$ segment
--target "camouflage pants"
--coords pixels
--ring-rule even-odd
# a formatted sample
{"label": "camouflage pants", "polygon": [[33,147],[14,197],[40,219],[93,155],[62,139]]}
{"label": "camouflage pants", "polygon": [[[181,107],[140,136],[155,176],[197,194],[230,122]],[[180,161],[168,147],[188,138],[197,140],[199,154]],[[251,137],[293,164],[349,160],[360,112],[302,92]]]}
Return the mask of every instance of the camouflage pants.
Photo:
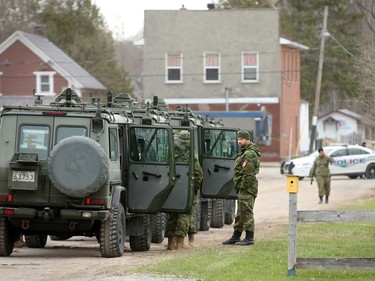
{"label": "camouflage pants", "polygon": [[190,212],[186,213],[170,213],[169,216],[166,226],[166,231],[165,235],[166,237],[175,236],[179,236],[183,237],[187,236],[188,233],[196,233],[197,231],[196,226],[195,228],[196,222],[196,215],[198,203],[198,199],[196,195],[195,195],[193,199],[193,203]]}
{"label": "camouflage pants", "polygon": [[250,231],[254,232],[254,215],[253,210],[255,201],[255,197],[253,196],[247,196],[244,198],[239,197],[237,204],[237,213],[235,219],[234,226],[234,230],[241,231]]}
{"label": "camouflage pants", "polygon": [[197,225],[197,212],[199,201],[200,201],[197,195],[195,195],[193,201],[192,209],[191,214],[190,223],[188,233],[194,233],[194,234],[198,232]]}
{"label": "camouflage pants", "polygon": [[316,179],[318,186],[319,197],[321,197],[325,195],[328,196],[330,195],[330,191],[331,177],[329,176],[316,176]]}

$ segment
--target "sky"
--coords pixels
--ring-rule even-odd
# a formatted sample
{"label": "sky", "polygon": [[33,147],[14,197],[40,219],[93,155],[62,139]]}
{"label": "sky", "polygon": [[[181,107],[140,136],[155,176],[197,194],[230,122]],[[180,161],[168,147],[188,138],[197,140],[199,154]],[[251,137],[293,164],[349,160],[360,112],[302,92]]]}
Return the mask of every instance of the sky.
{"label": "sky", "polygon": [[129,39],[136,34],[143,28],[144,14],[144,10],[179,10],[183,4],[185,8],[191,10],[207,10],[207,3],[217,3],[217,0],[158,0],[93,0],[92,2],[97,6],[98,6],[101,12],[104,17],[109,29],[113,34],[115,39]]}

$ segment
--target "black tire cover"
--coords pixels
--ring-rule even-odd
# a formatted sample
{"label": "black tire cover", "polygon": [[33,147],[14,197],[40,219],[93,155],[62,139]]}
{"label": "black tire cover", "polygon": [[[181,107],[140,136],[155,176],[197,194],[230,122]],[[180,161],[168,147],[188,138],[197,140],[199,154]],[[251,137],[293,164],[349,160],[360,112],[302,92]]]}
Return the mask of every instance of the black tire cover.
{"label": "black tire cover", "polygon": [[72,197],[85,197],[99,190],[106,180],[108,175],[109,167],[109,160],[103,148],[95,141],[87,137],[77,136],[72,136],[59,142],[53,149],[48,160],[48,174],[51,181],[60,192]]}

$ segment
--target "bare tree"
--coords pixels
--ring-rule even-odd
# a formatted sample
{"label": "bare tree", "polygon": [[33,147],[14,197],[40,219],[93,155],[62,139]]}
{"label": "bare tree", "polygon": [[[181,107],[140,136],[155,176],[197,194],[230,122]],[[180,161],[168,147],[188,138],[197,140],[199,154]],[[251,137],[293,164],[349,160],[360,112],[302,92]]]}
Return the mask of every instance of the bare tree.
{"label": "bare tree", "polygon": [[375,77],[375,40],[372,40],[370,43],[363,47],[360,58],[355,66],[359,74],[358,77],[360,84],[360,89],[358,98],[356,100],[360,107],[362,113],[366,116],[372,121],[375,122],[375,83],[374,85]]}
{"label": "bare tree", "polygon": [[0,43],[4,41],[7,38],[13,33],[18,30],[22,30],[28,32],[32,32],[34,25],[38,23],[36,19],[38,15],[38,11],[40,10],[40,0],[15,0],[11,1],[7,0],[0,0]]}

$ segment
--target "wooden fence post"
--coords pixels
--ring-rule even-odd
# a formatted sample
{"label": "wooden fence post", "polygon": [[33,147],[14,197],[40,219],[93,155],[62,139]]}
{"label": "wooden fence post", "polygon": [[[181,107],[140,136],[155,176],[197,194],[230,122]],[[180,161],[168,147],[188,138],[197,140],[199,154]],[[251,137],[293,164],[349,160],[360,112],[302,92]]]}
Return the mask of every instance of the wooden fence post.
{"label": "wooden fence post", "polygon": [[297,246],[297,203],[298,181],[298,177],[292,176],[287,175],[287,190],[289,193],[289,231],[288,254],[288,271],[287,276],[296,276],[296,268]]}

